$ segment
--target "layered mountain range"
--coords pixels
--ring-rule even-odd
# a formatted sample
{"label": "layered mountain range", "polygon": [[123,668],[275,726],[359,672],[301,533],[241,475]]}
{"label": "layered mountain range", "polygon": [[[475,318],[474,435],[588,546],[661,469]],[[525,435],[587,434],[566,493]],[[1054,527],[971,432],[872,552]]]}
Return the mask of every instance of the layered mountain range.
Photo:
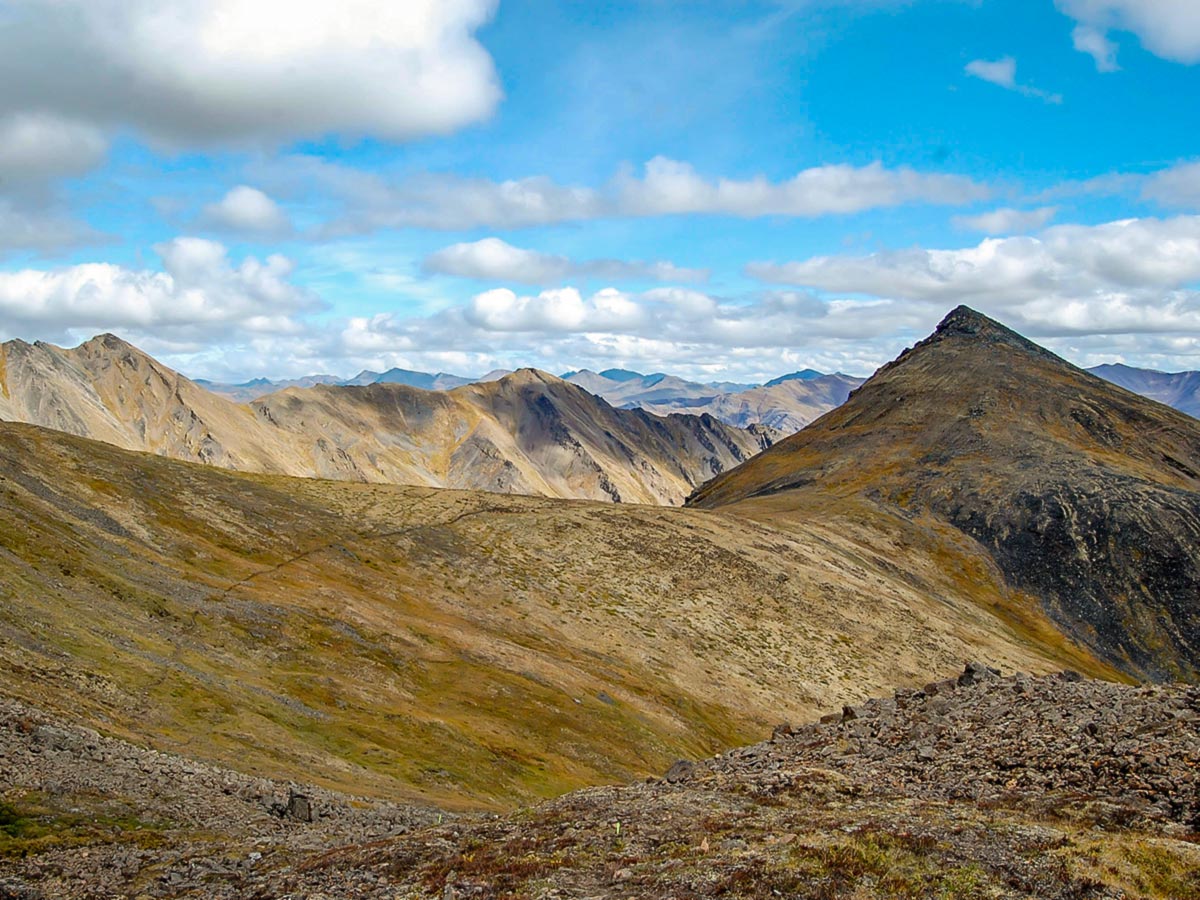
{"label": "layered mountain range", "polygon": [[[866,379],[839,373],[825,374],[810,368],[790,373],[758,385],[724,381],[701,383],[662,373],[647,375],[630,370],[610,369],[597,373],[586,369],[564,373],[562,378],[608,400],[614,406],[643,409],[660,414],[679,412],[712,415],[727,424],[743,427],[761,423],[790,434],[841,403]],[[441,373],[434,374],[396,368],[383,372],[366,370],[347,380],[330,375],[313,375],[297,379],[273,381],[263,378],[233,385],[197,379],[198,385],[239,402],[249,402],[290,387],[310,387],[317,384],[354,385],[398,383],[429,390],[445,391],[468,384],[498,380],[511,372],[498,369],[477,378]],[[1103,364],[1086,370],[1115,384],[1196,417],[1200,414],[1200,372],[1169,373],[1119,364]]]}
{"label": "layered mountain range", "polygon": [[[611,369],[598,373],[586,369],[564,373],[560,378],[600,397],[617,408],[645,410],[660,415],[675,413],[712,416],[722,422],[742,428],[761,424],[785,433],[793,432],[842,402],[864,379],[837,373],[830,376],[808,369],[776,378],[762,385],[727,382],[700,383],[661,373],[647,375],[629,370]],[[434,374],[395,368],[382,373],[366,370],[347,380],[328,375],[314,375],[299,379],[276,381],[261,378],[235,385],[196,380],[201,387],[244,404],[292,387],[311,387],[315,385],[364,386],[375,384],[401,384],[430,391],[447,391],[467,385],[497,381],[513,373],[498,369],[475,379],[446,373]]]}
{"label": "layered mountain range", "polygon": [[[1200,422],[1078,369],[985,316],[964,307],[805,429],[756,453],[765,437],[703,417],[622,410],[578,386],[531,369],[437,393],[395,383],[295,386],[242,406],[208,392],[109,335],[72,350],[10,342],[0,357],[0,419],[0,447],[0,887],[0,896],[444,896],[869,896],[1186,897],[1196,895],[1196,690],[1097,683],[1200,679]],[[499,811],[589,785],[531,813],[457,819],[462,811]],[[671,499],[696,486],[687,508],[581,500]],[[454,479],[493,490],[448,490]],[[153,797],[179,798],[156,814]]]}
{"label": "layered mountain range", "polygon": [[774,429],[757,425],[744,429],[728,426],[708,415],[659,417],[640,410],[622,410],[564,380],[529,369],[447,391],[430,391],[387,380],[362,386],[291,387],[243,406],[208,391],[112,335],[102,335],[73,349],[11,341],[0,347],[0,419],[35,424],[137,450],[244,471],[630,502],[677,504],[698,484],[759,452],[779,435]]}

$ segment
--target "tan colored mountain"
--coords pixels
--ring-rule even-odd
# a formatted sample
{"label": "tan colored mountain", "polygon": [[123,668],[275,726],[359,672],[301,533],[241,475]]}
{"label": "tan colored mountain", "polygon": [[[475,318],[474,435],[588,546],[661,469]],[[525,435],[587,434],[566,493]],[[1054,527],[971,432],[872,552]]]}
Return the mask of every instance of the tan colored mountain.
{"label": "tan colored mountain", "polygon": [[781,719],[800,720],[883,691],[958,672],[965,658],[986,658],[1008,669],[1042,672],[1067,666],[1102,674],[1113,672],[1065,640],[1034,612],[1011,624],[993,613],[1007,594],[996,569],[969,544],[876,529],[873,523],[780,520],[779,526],[715,512],[243,474],[166,459],[27,425],[0,425],[0,693],[122,737],[241,769],[393,798],[490,808],[660,771],[681,755],[695,758],[760,736]]}
{"label": "tan colored mountain", "polygon": [[261,423],[307,445],[305,465],[324,477],[392,483],[411,483],[561,497],[678,505],[695,486],[761,451],[778,435],[769,428],[734,429],[709,416],[654,416],[639,410],[620,410],[576,386],[537,370],[522,369],[497,381],[464,386],[447,392],[430,392],[399,384],[291,389],[252,403]]}
{"label": "tan colored mountain", "polygon": [[30,344],[17,340],[0,344],[0,420],[31,423],[109,443],[125,449],[142,450],[179,459],[193,460],[236,470],[306,473],[288,459],[295,451],[264,434],[251,411],[212,394],[112,334],[104,334],[68,350],[41,342]]}
{"label": "tan colored mountain", "polygon": [[661,415],[680,413],[700,415],[708,414],[727,424],[743,428],[756,424],[768,426],[786,434],[794,433],[830,410],[844,403],[851,392],[863,383],[863,379],[835,373],[808,379],[789,379],[736,392],[697,399],[680,399],[659,403],[642,403],[642,409]]}
{"label": "tan colored mountain", "polygon": [[957,532],[994,561],[1013,590],[1030,597],[1066,633],[1125,671],[1154,679],[1200,678],[1200,421],[1087,374],[983,315],[961,306],[948,315],[933,335],[880,370],[842,406],[755,459],[704,486],[691,503],[777,521],[783,516],[846,515],[909,531]]}
{"label": "tan colored mountain", "polygon": [[131,449],[243,471],[353,480],[470,488],[561,497],[677,505],[700,483],[758,453],[778,435],[769,428],[736,429],[704,416],[655,417],[638,411],[617,410],[583,390],[546,374],[525,370],[494,381],[440,393],[385,382],[364,387],[319,386],[289,389],[254,402],[252,410],[207,391],[113,335],[103,335],[72,349],[13,341],[0,346],[0,419],[41,425]]}

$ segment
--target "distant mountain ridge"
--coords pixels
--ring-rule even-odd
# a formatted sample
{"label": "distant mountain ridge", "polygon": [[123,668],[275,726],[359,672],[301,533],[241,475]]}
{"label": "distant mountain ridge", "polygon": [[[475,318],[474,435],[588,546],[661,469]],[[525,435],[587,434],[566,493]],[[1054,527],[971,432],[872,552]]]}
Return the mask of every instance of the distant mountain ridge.
{"label": "distant mountain ridge", "polygon": [[621,410],[576,386],[536,370],[521,370],[494,381],[432,391],[385,380],[363,386],[328,385],[294,386],[243,406],[206,390],[113,335],[102,335],[72,349],[13,341],[0,345],[0,419],[42,426],[136,450],[243,471],[358,481],[466,488],[616,502],[678,504],[700,483],[768,447],[780,434],[769,428],[738,429],[708,416],[655,416],[640,410]]}
{"label": "distant mountain ridge", "polygon": [[[699,383],[661,372],[646,374],[626,369],[610,368],[598,373],[586,369],[567,371],[559,377],[625,409],[641,408],[663,416],[678,412],[699,415],[707,414],[736,427],[762,425],[788,432],[793,432],[843,401],[847,392],[863,380],[841,374],[826,375],[811,369],[780,376],[763,385],[728,381]],[[380,383],[394,383],[431,391],[446,391],[472,384],[492,382],[512,373],[508,370],[494,370],[476,379],[443,372],[434,374],[395,367],[384,372],[365,370],[348,379],[323,374],[296,379],[273,381],[262,377],[234,385],[200,380],[196,382],[210,391],[246,404],[291,387],[311,387],[320,384],[343,386],[363,386]],[[812,386],[774,392],[761,390],[792,382]]]}
{"label": "distant mountain ridge", "polygon": [[1089,372],[1127,389],[1172,407],[1196,418],[1200,418],[1200,371],[1186,371],[1171,373],[1132,367],[1122,364],[1105,364],[1088,369]]}
{"label": "distant mountain ridge", "polygon": [[851,392],[863,383],[863,379],[840,374],[818,375],[812,377],[805,375],[789,376],[771,381],[764,385],[736,392],[724,393],[696,400],[680,399],[656,403],[643,403],[642,408],[661,415],[679,413],[712,415],[725,423],[741,427],[757,424],[769,426],[787,434],[798,431],[827,412],[844,403]]}

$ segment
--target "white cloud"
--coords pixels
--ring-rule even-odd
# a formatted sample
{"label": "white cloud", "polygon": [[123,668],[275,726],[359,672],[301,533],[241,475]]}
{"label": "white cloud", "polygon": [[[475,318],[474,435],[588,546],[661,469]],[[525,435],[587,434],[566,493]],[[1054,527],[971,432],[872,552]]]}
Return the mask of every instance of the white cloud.
{"label": "white cloud", "polygon": [[464,313],[468,322],[492,332],[564,332],[621,330],[636,326],[642,322],[642,310],[625,295],[613,289],[602,290],[585,301],[577,289],[571,287],[544,291],[535,296],[519,296],[507,289],[500,288],[487,291],[474,297]]}
{"label": "white cloud", "polygon": [[547,284],[575,277],[592,277],[613,280],[645,280],[691,282],[706,280],[709,273],[705,270],[681,268],[664,261],[652,262],[609,260],[576,261],[564,256],[547,254],[513,246],[498,238],[492,237],[473,242],[454,244],[429,255],[422,263],[423,271],[475,279],[530,284]]}
{"label": "white cloud", "polygon": [[1036,230],[1045,226],[1057,213],[1057,207],[1049,206],[1034,209],[1024,210],[1009,208],[1001,208],[977,215],[954,217],[952,221],[955,227],[981,232],[992,235],[1010,235]]}
{"label": "white cloud", "polygon": [[1062,104],[1062,95],[1047,92],[1035,87],[1018,83],[1016,79],[1016,62],[1013,57],[1007,56],[993,61],[980,59],[969,62],[965,67],[965,72],[974,77],[1026,96],[1037,98],[1051,104]]}
{"label": "white cloud", "polygon": [[290,0],[179,0],[165,5],[157,0],[5,0],[0,38],[0,114],[41,111],[106,129],[130,127],[172,144],[223,142],[278,142],[305,136],[370,135],[395,140],[450,132],[490,115],[501,95],[492,60],[473,35],[493,14],[497,0],[314,0],[298,4]]}
{"label": "white cloud", "polygon": [[1200,295],[1193,289],[1200,280],[1200,216],[1183,216],[1171,219],[1130,219],[1093,226],[1066,225],[1054,227],[1035,237],[990,238],[976,246],[955,250],[910,249],[861,257],[819,257],[791,264],[755,263],[746,268],[749,274],[765,281],[942,307],[966,302],[998,313],[1035,334],[1158,332],[1200,332]]}
{"label": "white cloud", "polygon": [[657,156],[646,163],[640,176],[623,171],[600,188],[561,185],[542,176],[500,182],[429,175],[394,184],[379,176],[307,159],[293,160],[289,168],[293,178],[314,180],[341,199],[346,212],[320,231],[323,237],[369,232],[377,229],[410,227],[455,230],[478,228],[516,228],[608,218],[696,214],[711,214],[753,218],[766,216],[815,217],[911,204],[958,205],[987,198],[989,189],[963,176],[921,172],[905,167],[890,169],[877,162],[865,166],[831,165],[809,168],[782,182],[760,177],[741,180],[703,177],[689,164]]}
{"label": "white cloud", "polygon": [[1116,59],[1117,48],[1114,42],[1108,39],[1105,33],[1089,25],[1080,24],[1072,32],[1073,47],[1077,50],[1088,54],[1092,56],[1098,71],[1103,72],[1113,72],[1119,69]]}
{"label": "white cloud", "polygon": [[478,362],[474,375],[491,368],[534,364],[552,371],[583,367],[606,368],[615,365],[635,365],[700,377],[707,372],[712,377],[769,377],[807,365],[867,373],[899,351],[914,327],[924,325],[929,313],[913,311],[891,301],[823,301],[799,291],[772,291],[734,303],[689,288],[669,287],[632,294],[607,287],[588,296],[570,287],[524,295],[505,289],[486,290],[466,303],[422,318],[388,314],[350,319],[339,335],[336,352],[370,367],[401,365],[419,368],[428,353],[452,350]]}
{"label": "white cloud", "polygon": [[202,221],[215,227],[244,232],[266,234],[281,234],[291,231],[291,225],[286,215],[274,200],[258,189],[243,184],[232,189],[218,202],[205,207],[202,217]]}
{"label": "white cloud", "polygon": [[573,286],[524,292],[493,287],[462,302],[419,314],[400,310],[338,320],[314,315],[321,303],[292,282],[290,262],[282,258],[231,260],[222,244],[185,237],[158,247],[163,263],[157,272],[98,265],[0,275],[0,321],[5,329],[31,331],[40,338],[56,328],[87,334],[116,329],[190,374],[236,378],[382,369],[390,366],[480,374],[488,369],[532,364],[556,372],[569,368],[622,366],[705,378],[756,380],[806,366],[865,374],[929,331],[949,307],[968,302],[1028,333],[1092,360],[1108,345],[1136,364],[1140,349],[1161,359],[1196,360],[1200,344],[1200,216],[1127,221],[1095,226],[1058,226],[1033,237],[992,238],[960,250],[912,250],[861,257],[825,257],[779,266],[760,264],[750,270],[755,276],[801,285],[730,298],[679,285],[635,292],[610,287],[586,293]]}
{"label": "white cloud", "polygon": [[879,161],[862,167],[828,165],[806,169],[786,181],[772,182],[760,176],[749,180],[720,179],[710,180],[699,175],[690,164],[656,156],[646,164],[642,179],[623,175],[616,180],[620,207],[631,215],[658,215],[682,213],[724,214],[749,218],[771,215],[806,217],[848,213],[915,202],[952,205],[980,197],[982,189],[968,179],[958,176],[920,173],[906,167],[886,170]]}
{"label": "white cloud", "polygon": [[989,61],[980,59],[969,62],[965,67],[965,71],[972,76],[1011,90],[1016,88],[1016,61],[1012,56],[993,61]]}
{"label": "white cloud", "polygon": [[[1188,64],[1200,63],[1200,6],[1191,0],[1057,0],[1058,7],[1096,35],[1102,36],[1113,30],[1126,31],[1136,34],[1146,49],[1162,58]],[[1076,48],[1096,55],[1088,46],[1081,47],[1077,38]],[[1109,60],[1115,65],[1115,58],[1104,56]]]}
{"label": "white cloud", "polygon": [[278,255],[261,261],[249,256],[236,265],[229,260],[226,249],[216,242],[183,236],[155,247],[163,262],[162,271],[134,270],[106,263],[81,264],[54,270],[23,270],[0,273],[0,320],[9,334],[36,328],[40,334],[127,329],[161,338],[206,336],[210,339],[229,339],[231,329],[265,332],[295,332],[300,328],[295,315],[320,308],[316,298],[290,282],[292,262]]}

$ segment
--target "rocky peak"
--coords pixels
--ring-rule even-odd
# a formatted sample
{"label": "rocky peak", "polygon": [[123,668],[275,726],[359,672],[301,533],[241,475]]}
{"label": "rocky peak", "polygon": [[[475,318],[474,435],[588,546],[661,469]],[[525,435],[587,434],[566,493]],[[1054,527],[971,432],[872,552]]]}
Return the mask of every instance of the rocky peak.
{"label": "rocky peak", "polygon": [[949,343],[967,342],[983,347],[1001,345],[1069,366],[1069,363],[1008,327],[965,305],[960,305],[948,313],[938,325],[930,337],[916,345],[915,349]]}

